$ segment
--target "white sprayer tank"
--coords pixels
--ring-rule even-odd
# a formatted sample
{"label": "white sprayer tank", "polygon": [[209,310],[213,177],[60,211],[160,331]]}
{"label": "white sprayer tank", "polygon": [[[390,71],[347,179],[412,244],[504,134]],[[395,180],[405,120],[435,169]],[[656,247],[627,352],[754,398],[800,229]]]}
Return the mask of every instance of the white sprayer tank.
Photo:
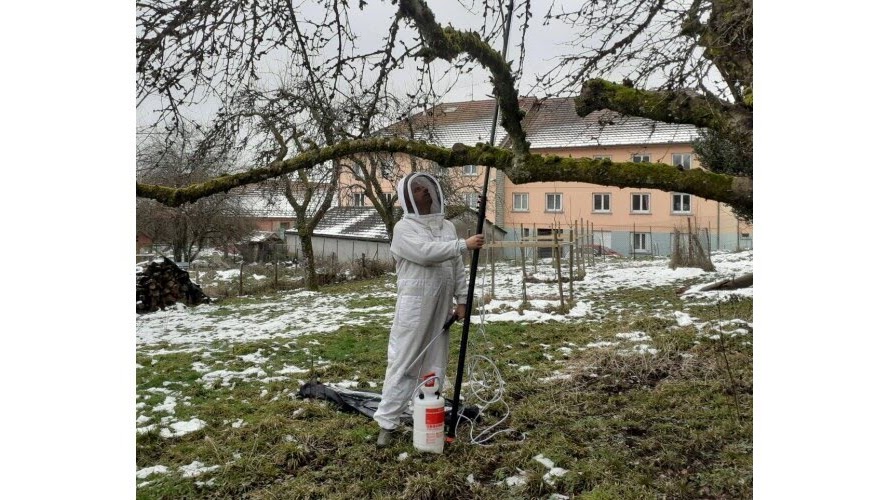
{"label": "white sprayer tank", "polygon": [[413,444],[416,449],[423,452],[442,453],[444,448],[445,426],[445,405],[444,398],[437,391],[439,386],[435,373],[430,373],[424,376],[424,381],[418,394],[413,400]]}

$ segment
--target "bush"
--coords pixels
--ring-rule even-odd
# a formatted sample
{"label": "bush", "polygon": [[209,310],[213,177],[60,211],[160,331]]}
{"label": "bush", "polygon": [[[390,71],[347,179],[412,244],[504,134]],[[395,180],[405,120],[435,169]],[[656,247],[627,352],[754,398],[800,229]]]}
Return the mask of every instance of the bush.
{"label": "bush", "polygon": [[352,274],[360,279],[375,278],[387,273],[394,272],[395,268],[394,263],[392,259],[382,260],[372,260],[359,258],[354,260],[351,264],[351,270]]}

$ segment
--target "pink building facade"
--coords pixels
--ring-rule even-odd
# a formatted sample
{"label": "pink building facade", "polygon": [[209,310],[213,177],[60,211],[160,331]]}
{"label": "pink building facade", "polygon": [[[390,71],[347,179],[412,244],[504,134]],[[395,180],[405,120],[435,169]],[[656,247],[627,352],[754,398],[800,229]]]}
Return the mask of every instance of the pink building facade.
{"label": "pink building facade", "polygon": [[[487,217],[506,232],[506,239],[533,238],[548,239],[556,231],[568,236],[570,229],[586,235],[585,241],[608,247],[624,255],[670,255],[676,230],[686,233],[692,228],[712,250],[736,250],[753,248],[753,228],[736,218],[728,206],[687,194],[648,189],[619,188],[574,182],[555,182],[515,185],[496,169],[492,169],[489,180]],[[555,98],[544,100],[525,98],[521,103],[527,114],[523,122],[533,153],[573,157],[608,158],[616,162],[631,161],[672,164],[684,169],[702,168],[692,150],[692,142],[699,134],[694,126],[663,123],[637,117],[627,117],[604,109],[580,119],[575,112],[572,98]],[[416,117],[422,123],[413,123],[412,130],[426,130],[425,139],[447,147],[457,143],[471,144],[488,141],[494,101],[490,100],[442,104]],[[483,184],[484,166],[471,166],[444,170],[428,164],[423,169],[448,178],[466,204],[474,208]],[[342,204],[362,203],[360,193],[351,192],[344,195]],[[504,146],[506,133],[500,127],[495,142]],[[407,172],[408,158],[399,158],[399,162]]]}

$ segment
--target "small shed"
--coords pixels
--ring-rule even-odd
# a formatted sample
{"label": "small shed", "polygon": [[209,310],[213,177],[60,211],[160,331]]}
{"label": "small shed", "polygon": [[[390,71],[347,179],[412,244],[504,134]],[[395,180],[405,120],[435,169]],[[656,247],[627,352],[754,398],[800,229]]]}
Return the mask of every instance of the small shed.
{"label": "small shed", "polygon": [[245,262],[251,262],[262,263],[271,262],[275,256],[276,250],[284,257],[283,246],[284,241],[276,232],[268,231],[254,231],[252,234],[237,244],[236,245]]}
{"label": "small shed", "polygon": [[[389,250],[390,242],[385,225],[374,207],[332,207],[324,215],[312,234],[313,251],[317,260],[325,258],[330,258],[332,254],[340,261],[348,261],[361,258],[363,254],[369,260],[387,260],[391,258]],[[294,229],[284,231],[288,255],[302,258],[298,232]]]}
{"label": "small shed", "polygon": [[[329,258],[333,255],[340,261],[347,261],[359,259],[364,255],[369,260],[387,260],[392,258],[390,251],[390,239],[382,219],[374,207],[333,207],[326,212],[313,233],[312,242],[316,259]],[[473,211],[466,211],[459,215],[449,219],[454,223],[458,237],[467,237],[475,232],[477,214]],[[300,245],[296,229],[284,231],[288,254],[301,258]],[[486,220],[484,225],[486,238],[490,241],[502,241],[506,235],[505,231]]]}

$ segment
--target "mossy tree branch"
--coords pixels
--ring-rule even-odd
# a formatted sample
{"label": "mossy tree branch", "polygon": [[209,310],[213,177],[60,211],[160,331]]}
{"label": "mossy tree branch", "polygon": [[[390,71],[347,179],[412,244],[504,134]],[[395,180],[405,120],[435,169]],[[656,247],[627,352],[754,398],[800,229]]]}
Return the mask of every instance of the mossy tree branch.
{"label": "mossy tree branch", "polygon": [[721,202],[736,207],[753,209],[753,184],[751,179],[715,173],[700,169],[682,170],[675,166],[659,163],[636,163],[630,162],[614,163],[607,159],[569,158],[550,155],[530,155],[525,167],[526,182],[580,182],[624,188],[658,189],[658,190],[688,193],[703,198]]}
{"label": "mossy tree branch", "polygon": [[712,96],[680,91],[656,91],[642,90],[597,78],[586,81],[579,96],[575,100],[577,114],[582,117],[596,110],[609,109],[623,114],[642,117],[662,122],[689,124],[710,129],[747,147],[753,144],[753,109],[749,106],[731,104]]}
{"label": "mossy tree branch", "polygon": [[555,181],[568,182],[581,182],[618,187],[631,187],[682,192],[743,208],[753,208],[753,191],[750,179],[718,174],[698,169],[681,171],[676,167],[663,164],[641,163],[614,163],[608,160],[597,160],[585,158],[570,158],[529,154],[522,168],[514,168],[512,151],[480,143],[472,147],[458,144],[450,149],[400,138],[377,138],[347,141],[332,146],[306,151],[284,161],[276,161],[265,167],[219,177],[203,183],[178,188],[136,183],[136,193],[138,197],[153,199],[168,206],[179,206],[217,193],[226,192],[237,187],[259,182],[340,158],[374,152],[402,153],[434,162],[443,167],[457,167],[467,165],[484,165],[504,170],[515,184]]}
{"label": "mossy tree branch", "polygon": [[492,80],[501,111],[500,123],[510,138],[515,160],[518,167],[528,154],[530,146],[521,124],[524,113],[520,108],[518,93],[510,65],[502,55],[482,40],[478,33],[456,30],[450,27],[442,28],[436,21],[433,13],[423,0],[400,0],[400,14],[413,20],[425,43],[425,47],[415,54],[429,61],[439,58],[450,62],[464,52],[490,71],[492,75]]}
{"label": "mossy tree branch", "polygon": [[177,206],[238,187],[260,182],[321,164],[327,161],[365,153],[381,152],[402,153],[435,162],[444,167],[473,164],[499,166],[509,166],[512,156],[511,152],[485,146],[473,147],[459,147],[451,150],[417,141],[413,141],[397,138],[376,138],[370,139],[347,140],[331,146],[308,150],[285,160],[272,162],[268,166],[251,169],[247,171],[221,176],[206,182],[178,188],[137,183],[137,196],[153,199],[169,206]]}

